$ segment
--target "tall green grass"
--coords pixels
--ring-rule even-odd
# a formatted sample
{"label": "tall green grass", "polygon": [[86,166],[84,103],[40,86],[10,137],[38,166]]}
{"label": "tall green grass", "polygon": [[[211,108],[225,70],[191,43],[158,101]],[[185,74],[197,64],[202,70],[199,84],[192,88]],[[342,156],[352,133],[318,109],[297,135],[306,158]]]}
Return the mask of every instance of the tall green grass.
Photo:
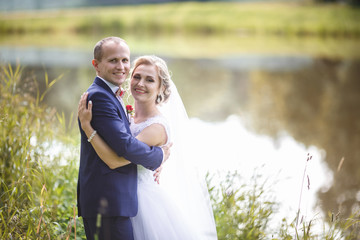
{"label": "tall green grass", "polygon": [[259,182],[260,175],[254,174],[249,185],[248,186],[236,171],[232,173],[229,171],[219,186],[210,187],[211,198],[217,227],[218,239],[267,239],[270,232],[270,223],[273,216],[276,212],[278,204],[276,203],[271,195],[271,190],[266,190],[265,186],[266,182]]}
{"label": "tall green grass", "polygon": [[[26,77],[22,78],[22,70],[20,66],[13,68],[9,66],[1,66],[0,85],[0,170],[1,179],[0,186],[0,239],[54,239],[56,235],[63,239],[75,236],[74,222],[79,225],[74,208],[76,205],[77,149],[69,143],[57,141],[59,134],[64,134],[63,130],[58,123],[55,110],[47,107],[41,102],[46,93],[57,80],[49,82],[45,73],[45,78],[47,89],[41,93],[36,82]],[[72,149],[73,153],[65,157],[59,149],[66,144],[68,150]],[[21,79],[27,81],[20,83]],[[78,235],[83,235],[80,231]]]}
{"label": "tall green grass", "polygon": [[297,215],[295,211],[293,219],[283,218],[279,220],[279,216],[276,216],[281,205],[276,201],[276,197],[273,193],[271,187],[276,181],[272,182],[268,179],[264,179],[260,172],[255,171],[249,183],[244,181],[236,171],[234,172],[228,172],[220,184],[215,186],[211,184],[211,179],[208,175],[208,182],[213,209],[217,226],[218,240],[226,240],[241,239],[252,240],[266,239],[279,240],[312,240],[316,239],[323,240],[354,240],[360,238],[360,211],[355,212],[350,216],[343,218],[338,215],[336,216],[330,213],[325,218],[318,217],[308,220],[297,221]]}

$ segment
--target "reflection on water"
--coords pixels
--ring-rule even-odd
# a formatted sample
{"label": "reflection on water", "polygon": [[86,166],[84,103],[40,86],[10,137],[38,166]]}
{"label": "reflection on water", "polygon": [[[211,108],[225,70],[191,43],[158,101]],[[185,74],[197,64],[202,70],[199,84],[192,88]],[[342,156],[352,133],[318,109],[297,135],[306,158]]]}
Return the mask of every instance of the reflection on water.
{"label": "reflection on water", "polygon": [[[275,144],[273,138],[265,135],[260,135],[250,131],[244,125],[243,119],[239,118],[238,116],[232,115],[222,122],[208,122],[195,118],[191,119],[191,131],[196,133],[190,140],[190,146],[193,146],[192,154],[196,159],[200,159],[201,165],[204,170],[224,176],[227,171],[232,171],[236,170],[241,176],[243,183],[248,183],[255,172],[261,176],[256,183],[261,184],[266,181],[264,189],[270,190],[276,197],[276,202],[281,203],[278,214],[275,216],[275,220],[271,225],[279,223],[284,216],[291,221],[295,218],[299,203],[299,198],[307,153],[311,153],[313,158],[307,167],[307,174],[311,180],[311,188],[304,187],[300,210],[301,216],[308,217],[307,220],[311,220],[322,211],[318,208],[314,209],[311,208],[316,204],[316,191],[320,189],[325,182],[329,171],[323,162],[324,157],[322,151],[313,146],[307,146],[294,140],[294,138],[287,134],[282,135]],[[199,147],[198,143],[202,143]]]}
{"label": "reflection on water", "polygon": [[[209,164],[203,164],[214,171],[218,169],[227,170],[237,168],[244,176],[255,167],[265,164],[264,172],[270,176],[279,175],[278,196],[295,210],[302,173],[307,152],[313,155],[313,166],[309,168],[313,173],[312,184],[323,212],[332,211],[348,215],[360,202],[360,107],[360,60],[341,60],[304,57],[248,55],[241,55],[235,57],[204,59],[192,59],[164,57],[168,64],[194,125],[194,131],[199,131],[203,138],[197,142],[204,142],[205,150],[197,152],[199,158],[207,159],[207,149],[216,149],[209,156],[214,160]],[[47,103],[67,113],[75,112],[79,97],[94,79],[94,71],[90,65],[91,55],[80,51],[57,49],[10,48],[3,45],[0,49],[2,59],[13,64],[18,60],[26,67],[24,77],[34,76],[39,80],[44,79],[44,69],[51,80],[64,73],[63,79],[57,83],[46,99]],[[338,164],[343,157],[344,163],[338,172]]]}
{"label": "reflection on water", "polygon": [[[333,184],[318,192],[320,203],[324,210],[338,212],[347,216],[359,206],[360,174],[359,162],[360,158],[360,110],[359,106],[360,98],[360,83],[359,79],[360,73],[360,61],[345,61],[322,59],[315,59],[313,64],[303,69],[290,72],[260,72],[255,74],[252,79],[253,86],[250,95],[253,100],[247,111],[252,119],[253,128],[256,132],[269,135],[275,138],[284,131],[291,135],[295,140],[308,146],[313,145],[325,150],[326,155],[325,160],[328,166],[333,172]],[[341,158],[345,159],[344,164],[338,169]]]}

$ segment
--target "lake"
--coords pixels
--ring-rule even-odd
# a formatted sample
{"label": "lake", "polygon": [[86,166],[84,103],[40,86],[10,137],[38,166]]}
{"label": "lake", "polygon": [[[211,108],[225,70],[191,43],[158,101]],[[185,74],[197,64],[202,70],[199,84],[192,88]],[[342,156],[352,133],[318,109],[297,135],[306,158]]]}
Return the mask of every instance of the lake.
{"label": "lake", "polygon": [[[339,54],[310,54],[289,43],[288,50],[277,53],[274,49],[270,51],[244,51],[246,45],[239,50],[235,46],[232,50],[220,51],[227,40],[212,38],[209,47],[206,36],[201,39],[170,42],[165,51],[158,50],[156,40],[152,42],[148,39],[143,43],[138,38],[132,48],[132,58],[144,54],[155,54],[165,59],[168,65],[189,114],[193,136],[189,139],[194,147],[192,155],[201,161],[202,170],[222,176],[229,171],[238,171],[246,184],[255,172],[260,174],[275,194],[276,198],[282,204],[279,215],[295,218],[298,206],[305,166],[307,167],[304,189],[310,184],[309,190],[304,190],[301,209],[303,214],[310,220],[329,211],[347,216],[360,206],[360,61],[359,55],[339,58]],[[46,103],[69,115],[76,112],[79,97],[93,81],[95,74],[91,64],[93,46],[100,37],[91,35],[84,43],[84,47],[72,46],[70,39],[65,46],[48,44],[43,46],[34,43],[31,37],[16,41],[9,41],[4,38],[0,42],[0,61],[14,65],[19,61],[24,68],[23,79],[36,77],[42,89],[44,88],[44,73],[47,72],[50,80],[64,74],[61,80],[56,83],[45,99]],[[338,40],[336,51],[340,53],[343,46],[342,40]],[[202,51],[189,52],[189,49],[199,49],[199,42],[203,42]],[[266,37],[259,44],[266,50]],[[228,41],[236,46],[236,38]],[[308,154],[313,158],[306,162]]]}

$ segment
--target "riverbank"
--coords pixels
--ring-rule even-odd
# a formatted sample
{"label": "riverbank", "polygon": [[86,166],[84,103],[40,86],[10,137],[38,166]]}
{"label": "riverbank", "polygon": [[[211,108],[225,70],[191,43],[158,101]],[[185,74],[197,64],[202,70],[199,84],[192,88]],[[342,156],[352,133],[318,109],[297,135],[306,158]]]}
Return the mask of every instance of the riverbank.
{"label": "riverbank", "polygon": [[48,10],[21,12],[2,13],[1,18],[0,33],[8,35],[15,34],[46,33],[58,33],[105,34],[111,32],[124,32],[134,34],[148,34],[152,35],[165,34],[180,34],[203,35],[224,34],[247,35],[279,35],[305,37],[315,36],[328,37],[360,37],[360,8],[355,8],[345,5],[334,4],[318,5],[308,5],[296,3],[272,2],[241,3],[237,2],[210,2],[204,3],[187,2],[183,3],[173,3],[149,5],[100,7],[64,10]]}
{"label": "riverbank", "polygon": [[231,2],[221,3],[200,3],[188,2],[179,3],[133,6],[105,7],[64,10],[50,10],[4,13],[0,17],[0,45],[9,48],[23,48],[32,47],[73,49],[87,51],[92,48],[96,41],[106,36],[113,35],[120,36],[127,40],[135,54],[154,54],[171,57],[194,58],[213,58],[242,55],[253,55],[286,56],[290,55],[307,56],[318,58],[343,59],[360,59],[360,9],[344,5],[333,4],[323,5],[301,5],[293,3],[235,3]]}

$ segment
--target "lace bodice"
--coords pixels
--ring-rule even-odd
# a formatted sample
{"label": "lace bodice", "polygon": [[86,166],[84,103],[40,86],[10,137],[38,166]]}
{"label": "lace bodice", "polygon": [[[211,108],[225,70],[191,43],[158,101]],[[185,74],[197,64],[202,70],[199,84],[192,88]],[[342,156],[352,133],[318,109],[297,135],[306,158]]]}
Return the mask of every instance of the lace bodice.
{"label": "lace bodice", "polygon": [[167,141],[164,145],[168,144],[170,141],[170,131],[169,126],[166,119],[162,116],[161,115],[157,115],[137,124],[135,123],[133,119],[131,119],[131,123],[130,128],[132,135],[135,137],[144,129],[149,126],[153,124],[160,124],[164,126],[167,136]]}
{"label": "lace bodice", "polygon": [[[139,123],[135,123],[133,119],[131,119],[130,129],[133,136],[135,137],[144,129],[149,126],[153,124],[160,124],[164,126],[167,136],[167,141],[164,145],[168,144],[170,141],[170,132],[169,125],[164,117],[160,115],[158,115],[148,119],[145,121]],[[138,170],[138,183],[141,184],[154,184],[152,171],[149,170],[140,165],[137,166]]]}

